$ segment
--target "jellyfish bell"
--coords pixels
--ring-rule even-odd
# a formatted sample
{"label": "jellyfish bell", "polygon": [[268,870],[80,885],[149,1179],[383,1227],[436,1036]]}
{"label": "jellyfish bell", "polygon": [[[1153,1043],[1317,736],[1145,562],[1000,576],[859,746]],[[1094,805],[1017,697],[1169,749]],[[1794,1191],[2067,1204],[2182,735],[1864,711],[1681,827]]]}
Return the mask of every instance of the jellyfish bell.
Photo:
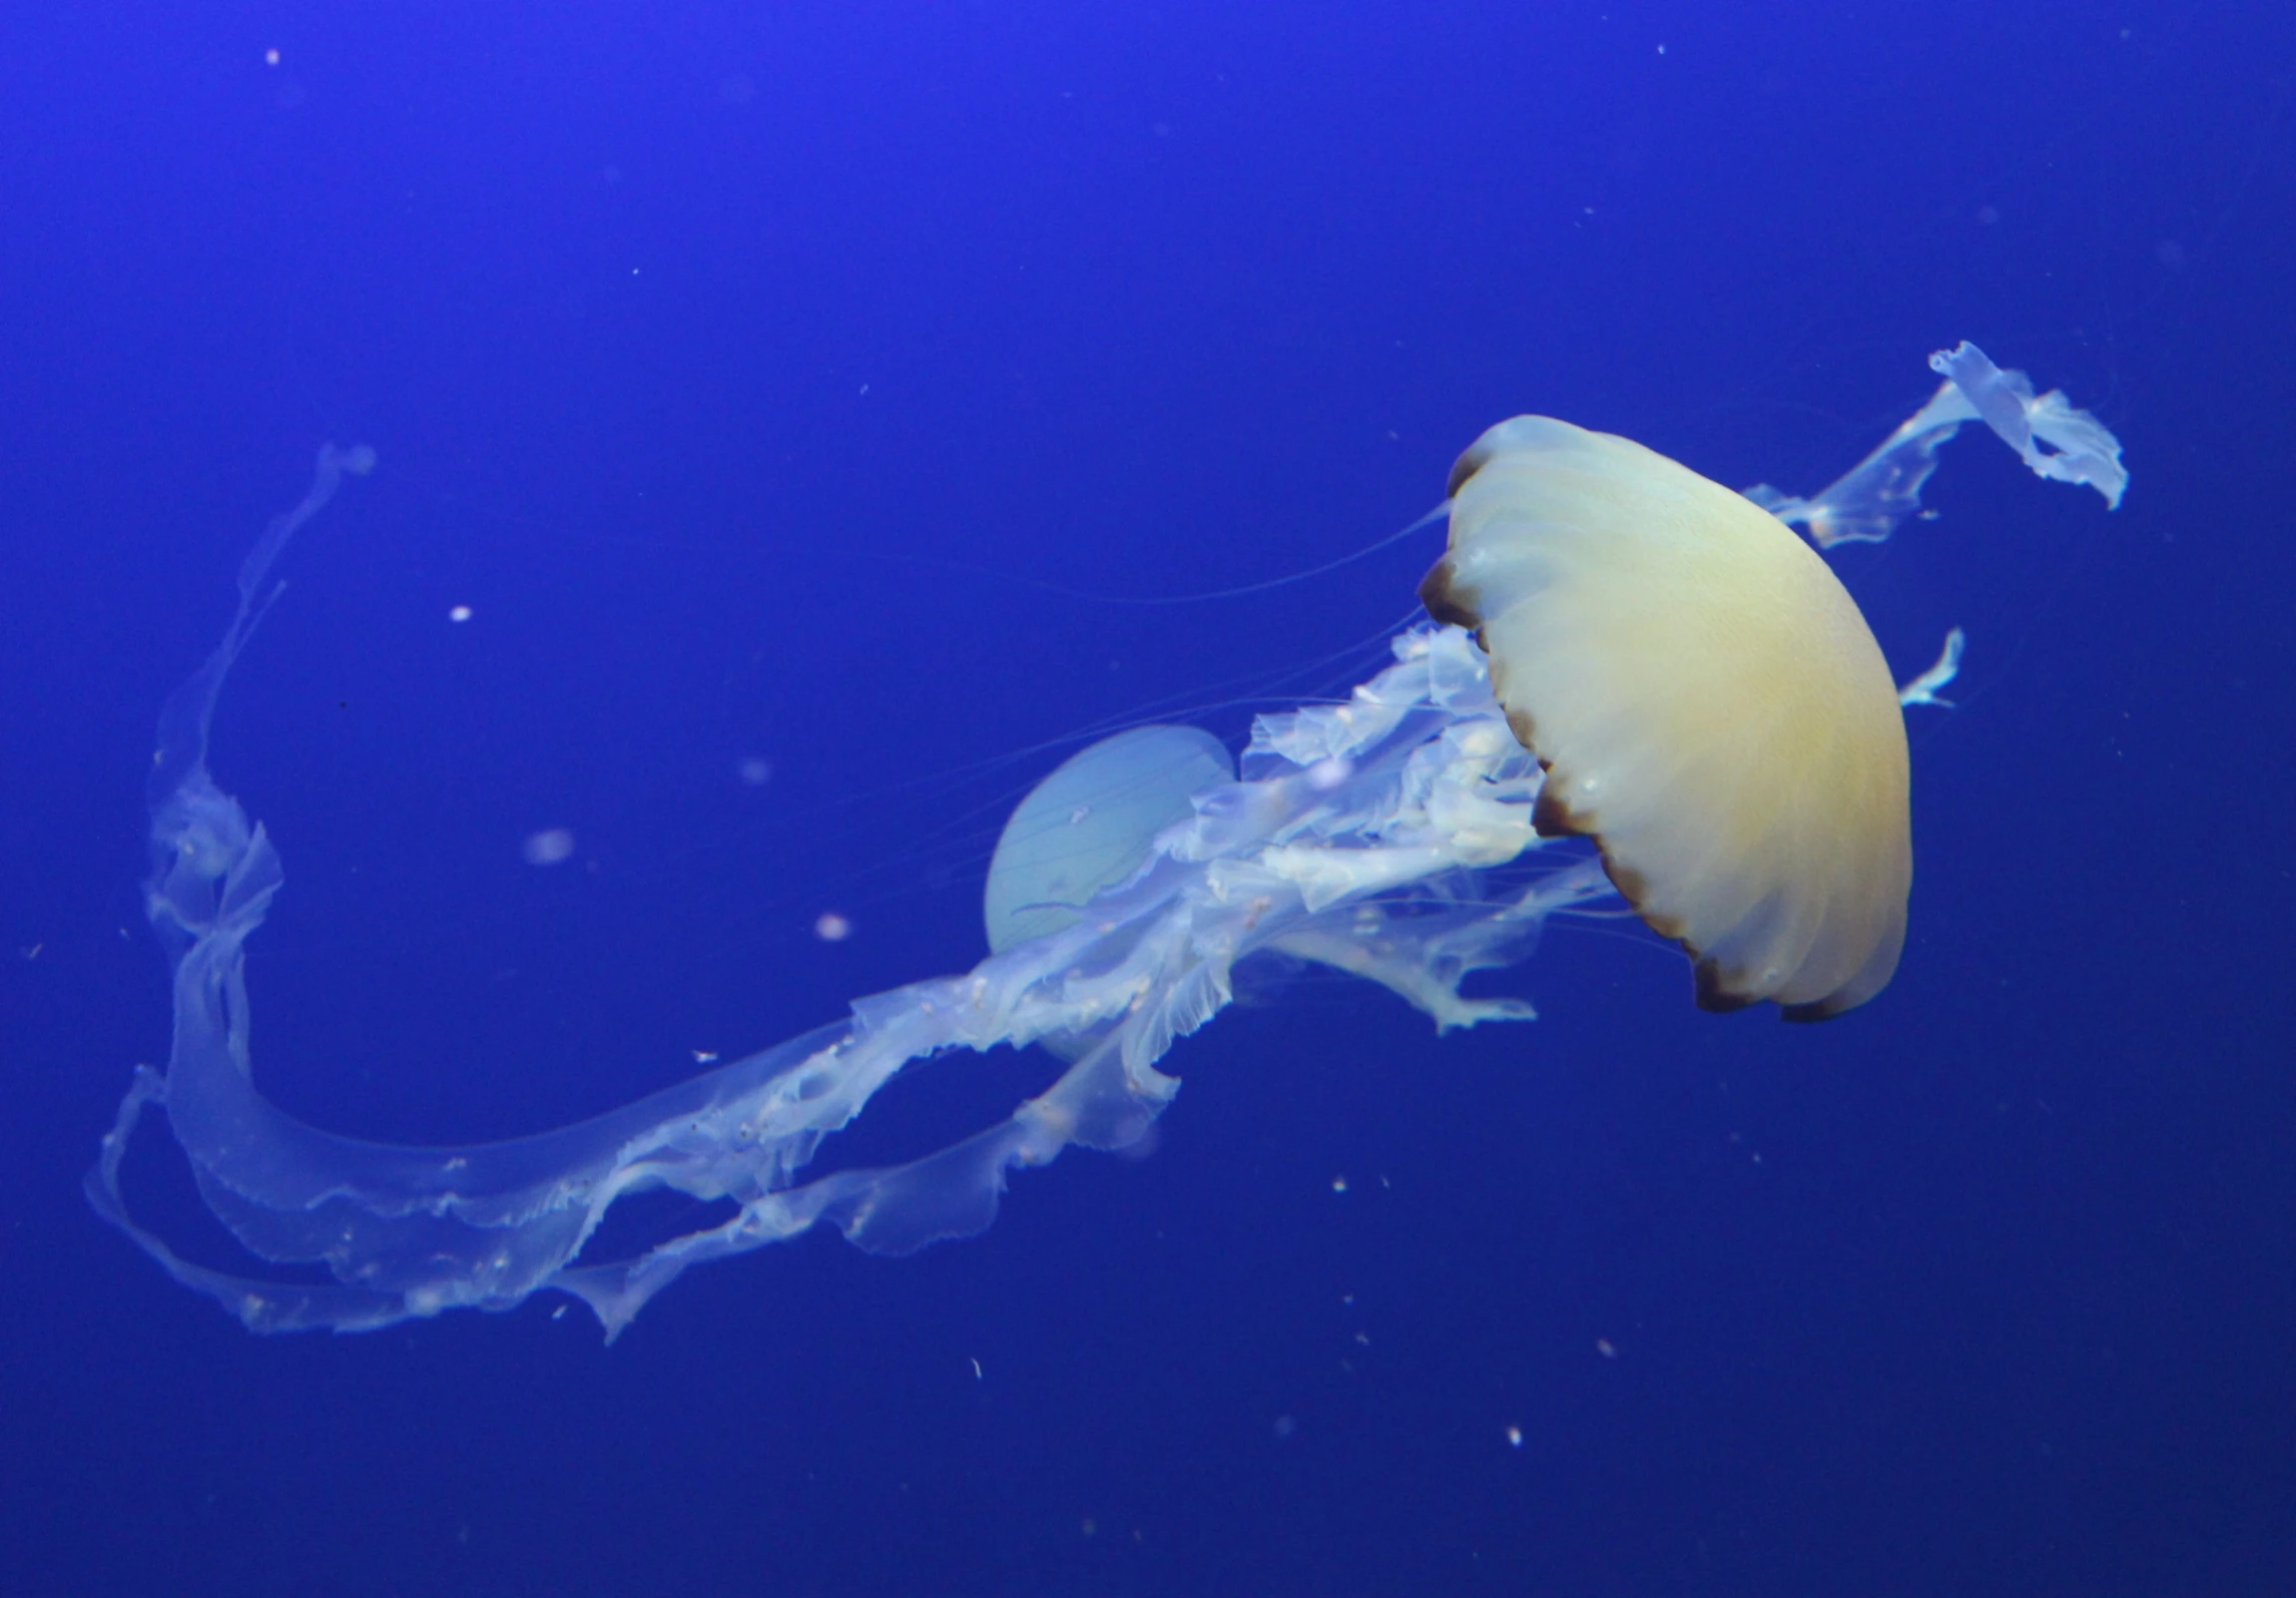
{"label": "jellyfish bell", "polygon": [[[1235,762],[1221,742],[1199,728],[1182,725],[1146,725],[1119,732],[1079,751],[1036,785],[1013,811],[999,837],[983,885],[983,919],[992,954],[1076,925],[1087,902],[1133,877],[1147,864],[1160,834],[1194,817],[1196,799],[1236,780]],[[1055,1055],[1071,1061],[1081,1058],[1104,1027],[1049,1033],[1035,1040]]]}
{"label": "jellyfish bell", "polygon": [[1151,724],[1129,729],[1094,743],[1065,762],[1036,786],[1010,815],[991,858],[983,894],[983,920],[993,953],[1074,925],[1086,901],[1131,876],[1146,860],[1159,833],[1195,814],[1192,799],[1236,778],[1234,763],[1222,742],[1197,727]]}
{"label": "jellyfish bell", "polygon": [[1738,494],[1637,443],[1544,417],[1522,415],[1489,428],[1453,466],[1448,548],[1422,585],[1422,598],[1436,619],[1476,630],[1489,658],[1492,688],[1516,737],[1547,770],[1533,819],[1541,834],[1592,837],[1612,881],[1651,926],[1690,952],[1700,1006],[1724,1010],[1773,999],[1791,1020],[1826,1019],[1865,1002],[1890,981],[1902,949],[1911,876],[1908,751],[1898,690],[1870,627],[1830,567],[1779,519]]}

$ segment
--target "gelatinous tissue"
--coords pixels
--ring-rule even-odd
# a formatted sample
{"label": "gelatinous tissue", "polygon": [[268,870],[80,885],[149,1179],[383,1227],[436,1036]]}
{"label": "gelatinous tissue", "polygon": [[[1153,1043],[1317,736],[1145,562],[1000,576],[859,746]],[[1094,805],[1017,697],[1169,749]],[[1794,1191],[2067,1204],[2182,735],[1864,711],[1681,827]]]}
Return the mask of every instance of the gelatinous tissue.
{"label": "gelatinous tissue", "polygon": [[[1112,1151],[1140,1141],[1180,1085],[1159,1062],[1230,1000],[1238,967],[1264,956],[1314,962],[1383,985],[1431,1017],[1438,1030],[1532,1017],[1520,999],[1465,995],[1467,977],[1523,959],[1548,917],[1611,897],[1600,861],[1532,826],[1543,774],[1493,699],[1486,657],[1466,630],[1421,624],[1393,640],[1392,662],[1346,700],[1258,718],[1236,772],[1202,734],[1143,740],[1101,764],[1162,797],[1110,811],[1077,878],[993,876],[990,922],[996,950],[970,970],[860,999],[845,1018],[584,1123],[507,1142],[461,1147],[384,1146],[306,1126],[265,1100],[254,1077],[245,951],[284,880],[272,839],[211,777],[209,734],[217,699],[276,590],[272,569],[294,535],[374,452],[325,448],[306,499],[271,524],[239,572],[239,606],[221,644],[163,710],[152,771],[150,917],[172,960],[174,1030],[165,1073],[139,1066],[86,1187],[94,1206],[174,1276],[260,1332],[369,1330],[459,1307],[503,1311],[548,1288],[583,1299],[612,1336],[687,1267],[786,1240],[826,1222],[865,1249],[894,1255],[987,1227],[1012,1169],[1045,1165],[1071,1144]],[[2095,419],[1964,346],[1932,358],[1946,386],[1864,463],[1809,500],[1757,489],[1750,497],[1823,543],[1883,537],[1913,509],[1941,444],[1966,420],[1982,419],[2044,478],[2088,484],[2116,505],[2125,483],[2117,443]],[[910,1063],[944,1052],[1047,1044],[1049,1085],[997,1123],[896,1167],[810,1172],[818,1152]],[[163,1107],[207,1206],[254,1259],[291,1272],[222,1271],[184,1258],[122,1202],[119,1171],[144,1109]],[[731,1217],[617,1260],[590,1260],[584,1247],[616,1200],[656,1188],[735,1205]],[[1908,689],[1908,703],[1933,702],[1959,651]],[[1063,790],[1048,812],[1082,824],[1094,803]]]}

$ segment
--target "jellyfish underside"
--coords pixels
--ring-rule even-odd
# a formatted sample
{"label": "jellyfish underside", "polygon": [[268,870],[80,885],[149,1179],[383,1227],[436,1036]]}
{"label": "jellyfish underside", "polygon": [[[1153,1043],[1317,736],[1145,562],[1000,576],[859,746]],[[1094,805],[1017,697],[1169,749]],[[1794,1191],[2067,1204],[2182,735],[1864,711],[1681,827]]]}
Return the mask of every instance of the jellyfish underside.
{"label": "jellyfish underside", "polygon": [[[1848,598],[1799,568],[1805,614],[1747,636],[1675,593],[1658,639],[1587,547],[1605,531],[1660,549],[1630,517],[1557,534],[1540,517],[1571,495],[1522,481],[1528,461],[1590,454],[1614,498],[1679,492],[1732,521],[1725,552],[1783,524],[1648,450],[1553,422],[1516,420],[1487,434],[1454,502],[1449,575],[1430,585],[1437,621],[1395,638],[1392,663],[1345,701],[1258,718],[1239,766],[1193,729],[1139,729],[1077,756],[1015,812],[983,905],[993,951],[969,971],[857,1000],[846,1018],[578,1125],[500,1144],[437,1148],[378,1145],[304,1126],[264,1100],[253,1078],[245,949],[284,878],[270,837],[209,775],[208,734],[218,696],[275,589],[270,572],[288,541],[373,451],[322,449],[310,495],[269,527],[240,571],[240,605],[220,647],[163,710],[153,768],[149,912],[173,963],[174,1033],[165,1074],[139,1066],[86,1185],[92,1204],[175,1277],[260,1332],[369,1330],[459,1307],[506,1311],[546,1288],[582,1299],[612,1336],[688,1266],[782,1242],[826,1221],[862,1248],[893,1255],[988,1226],[1012,1168],[1045,1164],[1071,1143],[1110,1150],[1138,1142],[1179,1087],[1156,1063],[1229,1001],[1237,966],[1265,954],[1315,962],[1383,984],[1446,1029],[1532,1017],[1522,1000],[1463,994],[1468,976],[1520,960],[1549,916],[1623,889],[1649,919],[1714,961],[1706,996],[1844,1009],[1886,981],[1903,927],[1903,739],[1887,674]],[[2043,475],[2120,495],[2119,448],[2099,423],[1966,346],[1933,359],[1947,384],[1916,419],[1839,482],[1806,500],[1749,491],[1779,517],[1876,538],[1911,510],[1939,446],[1963,420],[1983,419]],[[815,1153],[909,1062],[945,1050],[1049,1044],[1063,1068],[1004,1120],[904,1165],[808,1174]],[[144,1109],[162,1106],[208,1207],[249,1253],[272,1267],[323,1267],[324,1283],[226,1272],[187,1260],[126,1209],[119,1171]],[[658,1188],[735,1206],[731,1217],[614,1261],[588,1259],[584,1246],[618,1199]],[[1822,835],[1811,860],[1764,841],[1780,797],[1747,750],[1816,763],[1796,823]],[[1570,648],[1553,650],[1519,612],[1555,592],[1586,598],[1585,614],[1548,620]],[[1951,676],[1951,656],[1907,692],[1927,704]],[[1465,563],[1502,524],[1529,540]],[[1607,867],[1553,833],[1599,836]],[[1774,548],[1749,558],[1771,574],[1799,569]],[[1645,570],[1641,604],[1682,583]],[[1724,901],[1740,916],[1717,935],[1710,925]]]}

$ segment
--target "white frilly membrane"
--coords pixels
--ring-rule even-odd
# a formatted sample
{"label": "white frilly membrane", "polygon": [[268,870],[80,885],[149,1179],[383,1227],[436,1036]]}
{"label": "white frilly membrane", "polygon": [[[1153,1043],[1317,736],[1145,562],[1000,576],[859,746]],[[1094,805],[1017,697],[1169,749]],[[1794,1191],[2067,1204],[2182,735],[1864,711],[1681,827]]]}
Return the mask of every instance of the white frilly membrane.
{"label": "white frilly membrane", "polygon": [[[173,960],[174,1036],[165,1074],[139,1066],[86,1187],[93,1204],[184,1285],[214,1299],[256,1332],[370,1330],[460,1307],[504,1311],[547,1288],[585,1301],[612,1336],[688,1266],[788,1240],[826,1221],[865,1250],[896,1255],[988,1226],[1012,1168],[1045,1165],[1070,1145],[1117,1150],[1139,1142],[1180,1086],[1158,1062],[1229,1002],[1238,965],[1268,955],[1315,963],[1379,982],[1446,1029],[1532,1018],[1521,999],[1464,996],[1465,978],[1524,958],[1549,915],[1609,897],[1603,862],[1533,826],[1546,777],[1493,695],[1487,657],[1467,630],[1422,625],[1393,640],[1393,663],[1343,702],[1259,718],[1236,773],[1215,741],[1188,729],[1135,730],[1072,760],[1017,811],[990,873],[987,912],[994,952],[965,974],[915,983],[853,1003],[847,1018],[580,1124],[524,1139],[465,1147],[390,1147],[305,1126],[266,1101],[253,1078],[245,952],[283,878],[270,837],[209,775],[209,726],[224,683],[276,591],[270,571],[292,536],[374,452],[328,447],[304,501],[272,523],[241,570],[239,609],[221,645],[162,712],[152,783],[151,917]],[[943,1052],[1046,1043],[1049,1085],[994,1125],[907,1164],[808,1175],[820,1149],[908,1064]],[[126,1210],[119,1169],[146,1105],[163,1106],[207,1206],[272,1278],[190,1262]],[[1792,507],[1874,538],[1909,510],[1941,437],[1929,428],[1906,431],[1832,490]],[[1965,346],[1946,369],[1968,404],[2020,449],[2072,419],[2117,451],[2094,421],[2025,389]],[[617,1199],[659,1188],[737,1207],[730,1218],[611,1261],[586,1258],[585,1247]],[[1876,656],[1859,658],[1857,683],[1812,693],[1859,706],[1888,690]],[[2030,422],[2021,442],[1999,400],[2007,394]]]}
{"label": "white frilly membrane", "polygon": [[1789,524],[1802,526],[1821,549],[1843,541],[1885,541],[1901,520],[1919,510],[1919,492],[1936,468],[1936,452],[1970,420],[1983,420],[2040,478],[2091,487],[2115,510],[2128,484],[2119,441],[2091,413],[2074,407],[2059,389],[2035,396],[2025,372],[1999,368],[1975,344],[1965,341],[1954,350],[1934,352],[1928,363],[1945,378],[1929,402],[1848,473],[1808,499],[1790,496],[1764,483],[1745,490],[1746,497]]}

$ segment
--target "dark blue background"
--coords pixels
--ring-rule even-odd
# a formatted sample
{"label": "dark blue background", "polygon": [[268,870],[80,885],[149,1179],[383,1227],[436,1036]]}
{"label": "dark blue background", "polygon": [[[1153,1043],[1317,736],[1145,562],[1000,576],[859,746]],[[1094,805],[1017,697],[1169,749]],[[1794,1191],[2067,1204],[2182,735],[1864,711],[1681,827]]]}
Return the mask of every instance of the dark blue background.
{"label": "dark blue background", "polygon": [[[2288,1036],[2296,26],[2282,5],[1095,4],[11,6],[0,19],[0,1591],[11,1594],[2272,1593],[2296,1590],[2296,1101]],[[1970,628],[1960,711],[1918,713],[1916,928],[1896,984],[1866,1011],[1817,1029],[1695,1013],[1679,957],[1613,927],[1564,928],[1517,974],[1544,1020],[1437,1042],[1416,1012],[1335,979],[1270,979],[1169,1061],[1188,1083],[1145,1162],[1076,1154],[1020,1179],[990,1234],[893,1262],[821,1238],[688,1277],[612,1348],[557,1300],[355,1337],[252,1338],[100,1226],[76,1187],[132,1065],[165,1052],[166,975],[140,914],[142,780],[158,705],[221,632],[237,560],[327,439],[374,443],[382,465],[312,528],[218,723],[215,769],[280,840],[288,883],[251,958],[261,1079],[282,1104],[339,1130],[424,1141],[536,1130],[835,1017],[848,998],[970,963],[986,842],[1062,737],[1164,703],[1237,741],[1256,705],[1345,687],[1403,618],[1438,533],[1274,593],[1173,607],[1108,604],[1251,584],[1358,548],[1430,507],[1453,453],[1492,419],[1533,408],[1635,436],[1725,481],[1815,488],[1926,397],[1925,354],[1966,336],[2098,411],[2124,438],[2135,483],[2115,516],[1974,436],[1948,449],[1927,523],[1840,562],[1902,674]],[[1026,1084],[1008,1060],[935,1066],[872,1109],[867,1149],[926,1148],[1003,1113]],[[132,1166],[137,1202],[223,1261],[162,1136]],[[538,871],[519,840],[563,824],[576,859]]]}

